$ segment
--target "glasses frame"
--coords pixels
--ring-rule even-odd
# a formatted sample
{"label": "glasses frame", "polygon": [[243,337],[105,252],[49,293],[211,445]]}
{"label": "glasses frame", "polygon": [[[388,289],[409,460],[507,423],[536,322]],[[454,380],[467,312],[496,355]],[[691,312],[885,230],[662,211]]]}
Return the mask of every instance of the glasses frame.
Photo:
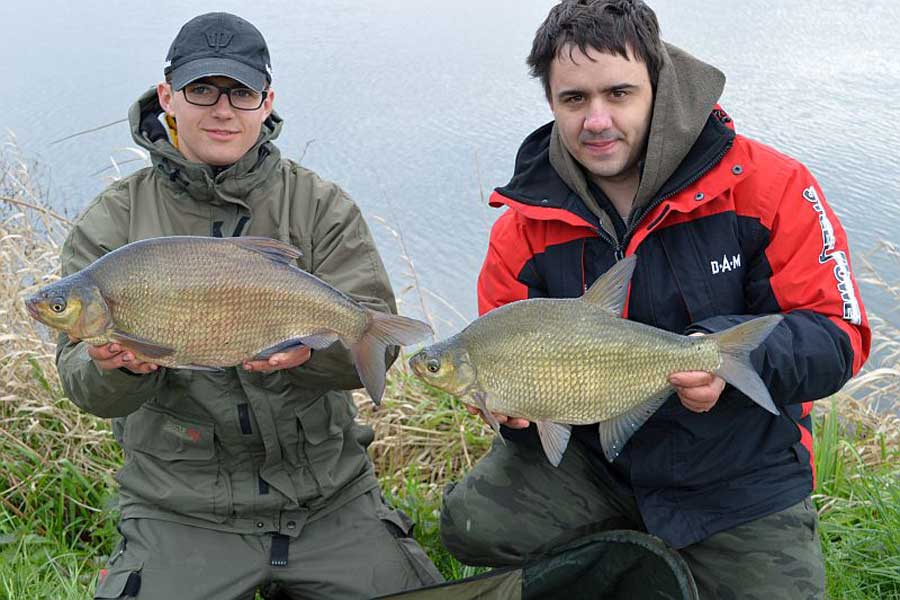
{"label": "glasses frame", "polygon": [[254,111],[259,109],[263,104],[267,98],[268,90],[263,90],[259,92],[260,96],[260,102],[255,108],[247,108],[236,106],[231,96],[232,91],[238,89],[245,89],[255,91],[245,85],[231,87],[225,86],[220,86],[210,83],[204,82],[198,84],[215,88],[218,92],[214,101],[208,104],[197,103],[189,99],[187,93],[187,88],[195,82],[193,82],[184,86],[181,90],[186,101],[190,104],[196,106],[208,107],[216,105],[219,101],[223,93],[225,94],[231,107],[236,110],[247,111]]}

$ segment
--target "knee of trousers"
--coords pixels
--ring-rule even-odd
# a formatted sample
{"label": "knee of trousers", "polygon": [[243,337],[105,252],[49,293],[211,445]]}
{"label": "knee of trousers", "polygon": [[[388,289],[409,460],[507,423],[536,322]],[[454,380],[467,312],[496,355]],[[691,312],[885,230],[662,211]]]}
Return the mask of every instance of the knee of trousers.
{"label": "knee of trousers", "polygon": [[473,512],[485,509],[484,502],[479,502],[480,498],[473,494],[470,488],[466,494],[467,481],[449,484],[444,492],[440,518],[440,532],[442,543],[453,556],[462,563],[473,565],[492,565],[498,563],[495,550],[502,541],[502,532],[497,528],[488,528],[481,526],[483,519],[478,519],[479,525],[475,526],[473,518]]}

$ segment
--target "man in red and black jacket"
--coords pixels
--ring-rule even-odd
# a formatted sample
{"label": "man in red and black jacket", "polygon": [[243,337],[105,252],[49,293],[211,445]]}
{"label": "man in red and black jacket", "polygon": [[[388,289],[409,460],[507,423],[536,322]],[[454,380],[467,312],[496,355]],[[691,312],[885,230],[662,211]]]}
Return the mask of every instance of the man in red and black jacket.
{"label": "man in red and black jacket", "polygon": [[655,13],[639,0],[563,0],[538,29],[528,63],[543,83],[555,120],[528,136],[518,152],[513,179],[491,196],[491,205],[509,207],[494,225],[478,285],[479,311],[484,313],[509,302],[536,297],[577,297],[616,261],[635,253],[640,257],[632,280],[626,318],[674,332],[698,335],[722,330],[761,314],[784,313],[784,319],[751,357],[781,413],[773,416],[712,373],[673,373],[669,379],[677,390],[634,436],[611,465],[604,459],[595,426],[574,427],[574,442],[557,470],[546,462],[529,422],[498,415],[507,444],[495,444],[490,454],[445,495],[441,530],[445,544],[463,563],[491,565],[518,564],[554,539],[563,540],[588,527],[626,527],[651,532],[679,550],[691,568],[702,597],[823,597],[824,567],[817,532],[817,518],[809,496],[815,484],[810,415],[812,401],[835,393],[860,369],[870,350],[870,329],[850,267],[846,235],[815,179],[800,162],[735,133],[732,121],[717,103],[726,80],[719,70],[660,40]]}

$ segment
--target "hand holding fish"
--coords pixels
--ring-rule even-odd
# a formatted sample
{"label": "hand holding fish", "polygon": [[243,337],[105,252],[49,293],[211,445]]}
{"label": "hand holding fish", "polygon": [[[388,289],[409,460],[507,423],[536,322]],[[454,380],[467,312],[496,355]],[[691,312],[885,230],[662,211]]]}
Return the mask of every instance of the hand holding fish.
{"label": "hand holding fish", "polygon": [[247,371],[268,373],[279,370],[294,368],[303,364],[309,360],[311,356],[311,347],[301,345],[295,348],[280,352],[274,354],[265,360],[244,361],[242,366]]}
{"label": "hand holding fish", "polygon": [[711,373],[703,371],[686,371],[671,374],[668,381],[674,386],[677,394],[683,406],[693,412],[700,413],[707,412],[715,406],[725,386],[725,380]]}
{"label": "hand holding fish", "polygon": [[[500,424],[513,429],[524,429],[530,426],[530,421],[521,418],[511,417],[497,413],[492,413],[497,422]],[[490,425],[491,421],[486,417],[482,410],[475,406],[469,404],[465,404],[466,410],[471,414],[480,416],[484,421]]]}
{"label": "hand holding fish", "polygon": [[[721,378],[712,373],[701,371],[686,371],[671,374],[668,379],[670,384],[674,387],[676,392],[684,407],[696,413],[708,412],[715,406],[725,386],[725,381]],[[689,334],[693,337],[705,335],[700,332]]]}
{"label": "hand holding fish", "polygon": [[159,368],[157,364],[141,361],[135,358],[133,353],[127,350],[117,343],[110,343],[98,346],[87,344],[87,353],[99,368],[105,370],[110,370],[124,368],[136,374],[147,374],[155,371]]}

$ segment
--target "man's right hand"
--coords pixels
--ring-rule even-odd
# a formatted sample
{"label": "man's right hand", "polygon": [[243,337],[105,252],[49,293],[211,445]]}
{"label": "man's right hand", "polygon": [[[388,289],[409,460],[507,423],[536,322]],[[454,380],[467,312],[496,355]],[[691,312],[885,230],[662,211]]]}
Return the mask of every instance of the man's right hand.
{"label": "man's right hand", "polygon": [[108,370],[123,368],[136,374],[147,374],[155,371],[159,368],[157,364],[137,360],[132,352],[128,351],[119,344],[115,343],[111,343],[100,346],[87,345],[87,352],[99,369]]}
{"label": "man's right hand", "polygon": [[[510,417],[509,416],[496,413],[492,413],[498,423],[512,429],[524,429],[530,426],[530,421],[522,418]],[[466,410],[471,414],[480,416],[484,421],[490,425],[490,422],[486,419],[482,410],[475,406],[469,404],[465,404]]]}

